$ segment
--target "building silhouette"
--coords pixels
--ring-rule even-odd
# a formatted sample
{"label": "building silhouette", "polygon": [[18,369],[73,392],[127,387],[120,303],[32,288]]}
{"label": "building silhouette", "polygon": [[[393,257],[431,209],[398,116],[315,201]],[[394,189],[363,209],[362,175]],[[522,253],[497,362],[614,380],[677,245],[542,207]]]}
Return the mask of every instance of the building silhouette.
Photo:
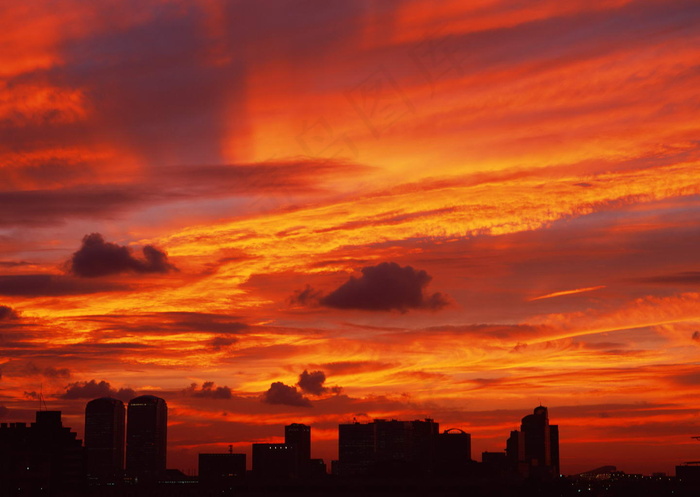
{"label": "building silhouette", "polygon": [[89,480],[100,483],[115,482],[123,477],[125,450],[125,410],[124,403],[120,400],[108,397],[103,397],[88,402],[85,409],[85,447],[87,459],[87,471]]}
{"label": "building silhouette", "polygon": [[507,441],[506,451],[511,467],[517,471],[521,476],[537,478],[551,478],[559,475],[559,440],[558,425],[549,425],[548,412],[546,407],[540,405],[534,409],[533,413],[522,418],[520,431],[514,430]]}
{"label": "building silhouette", "polygon": [[675,473],[677,477],[683,481],[696,484],[700,484],[700,461],[695,462],[688,462],[682,465],[675,466]]}
{"label": "building silhouette", "polygon": [[127,421],[126,473],[128,477],[143,481],[152,481],[164,474],[166,466],[167,430],[167,405],[164,399],[149,395],[144,395],[133,399],[128,403]]}
{"label": "building silhouette", "polygon": [[84,455],[82,443],[71,429],[62,425],[61,411],[37,411],[36,421],[29,426],[25,423],[0,423],[0,496],[36,495],[68,495],[81,489],[85,478]]}
{"label": "building silhouette", "polygon": [[480,469],[483,474],[491,478],[497,478],[502,479],[507,477],[512,474],[513,467],[509,460],[506,451],[498,452],[483,451],[482,454],[482,461]]}
{"label": "building silhouette", "polygon": [[294,472],[296,476],[306,476],[310,472],[311,452],[311,428],[307,425],[297,423],[293,423],[285,427],[285,444],[294,448],[295,454],[295,465]]}
{"label": "building silhouette", "polygon": [[284,444],[262,444],[258,443],[252,445],[252,469],[253,473],[257,478],[274,479],[290,479],[297,476],[296,469],[297,455],[295,447]]}
{"label": "building silhouette", "polygon": [[339,458],[334,471],[341,476],[378,475],[390,476],[410,473],[414,475],[426,476],[433,473],[439,427],[432,419],[405,421],[378,419],[370,423],[339,424]]}
{"label": "building silhouette", "polygon": [[[617,471],[614,466],[605,466],[576,475],[554,479],[559,473],[558,426],[549,424],[547,408],[541,405],[521,420],[520,430],[511,431],[505,452],[483,452],[481,464],[471,460],[471,436],[460,429],[449,429],[440,433],[438,424],[431,419],[407,421],[377,419],[371,423],[339,424],[339,460],[334,462],[334,476],[327,476],[323,460],[310,458],[310,426],[296,423],[285,426],[285,443],[252,445],[253,467],[252,475],[246,471],[246,454],[227,453],[199,454],[199,478],[175,469],[165,470],[167,406],[164,400],[153,396],[133,398],[128,407],[127,440],[127,479],[120,479],[124,450],[124,403],[112,398],[93,399],[86,406],[86,448],[71,429],[63,426],[60,411],[38,411],[34,423],[0,423],[0,497],[41,496],[51,497],[96,496],[107,497],[249,495],[275,495],[285,493],[299,495],[520,495],[562,496],[581,494],[620,496],[626,495],[683,496],[700,496],[700,462],[689,462],[676,468],[676,477],[667,477],[663,472],[645,476]],[[299,472],[300,461],[306,461],[308,472]]]}
{"label": "building silhouette", "polygon": [[333,472],[343,476],[368,475],[376,459],[375,452],[375,427],[374,423],[363,423],[355,422],[351,424],[340,424],[338,440],[339,446],[339,458],[337,462],[334,466]]}
{"label": "building silhouette", "polygon": [[198,457],[198,469],[199,483],[204,487],[222,490],[230,486],[245,477],[246,473],[246,455],[237,453],[200,453]]}
{"label": "building silhouette", "polygon": [[437,441],[435,457],[435,470],[436,474],[446,476],[457,476],[464,475],[471,463],[471,435],[460,429],[449,429],[437,435]]}

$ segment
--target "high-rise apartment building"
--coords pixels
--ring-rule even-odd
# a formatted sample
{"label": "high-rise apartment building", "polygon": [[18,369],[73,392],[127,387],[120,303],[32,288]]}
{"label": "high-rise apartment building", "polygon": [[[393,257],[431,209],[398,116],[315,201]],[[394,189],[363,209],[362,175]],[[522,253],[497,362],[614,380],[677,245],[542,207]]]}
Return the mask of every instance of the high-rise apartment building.
{"label": "high-rise apartment building", "polygon": [[549,425],[548,412],[546,407],[540,405],[534,409],[533,413],[522,418],[520,431],[512,431],[507,443],[506,451],[513,467],[523,476],[532,476],[542,478],[559,476],[559,442],[558,425]]}
{"label": "high-rise apartment building", "polygon": [[142,480],[153,480],[164,474],[166,467],[167,429],[167,405],[164,399],[149,395],[144,395],[133,399],[129,402],[127,412],[127,432],[126,465],[127,475]]}
{"label": "high-rise apartment building", "polygon": [[120,400],[108,397],[103,397],[88,402],[85,411],[85,446],[87,458],[87,472],[90,479],[99,482],[116,482],[122,475],[124,468],[125,446],[125,410],[124,403]]}
{"label": "high-rise apartment building", "polygon": [[293,423],[285,427],[285,445],[295,448],[295,473],[299,476],[305,475],[310,471],[311,451],[311,428],[307,425],[297,423]]}
{"label": "high-rise apartment building", "polygon": [[339,425],[339,460],[336,466],[338,473],[345,476],[374,474],[388,475],[408,472],[425,476],[432,473],[434,469],[436,448],[439,425],[431,419],[410,421],[386,420],[378,419],[369,424],[356,423]]}

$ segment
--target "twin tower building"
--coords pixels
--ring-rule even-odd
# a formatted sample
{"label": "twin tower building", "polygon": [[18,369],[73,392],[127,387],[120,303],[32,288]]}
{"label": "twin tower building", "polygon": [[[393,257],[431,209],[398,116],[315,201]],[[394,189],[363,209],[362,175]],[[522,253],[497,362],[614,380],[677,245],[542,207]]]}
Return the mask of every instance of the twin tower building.
{"label": "twin tower building", "polygon": [[164,399],[149,395],[143,395],[130,400],[126,410],[123,402],[117,399],[106,397],[93,400],[87,403],[85,414],[85,446],[87,454],[87,470],[90,478],[99,481],[116,481],[121,478],[125,471],[124,461],[126,461],[126,476],[137,481],[152,481],[164,474],[166,467],[167,431],[167,405]]}

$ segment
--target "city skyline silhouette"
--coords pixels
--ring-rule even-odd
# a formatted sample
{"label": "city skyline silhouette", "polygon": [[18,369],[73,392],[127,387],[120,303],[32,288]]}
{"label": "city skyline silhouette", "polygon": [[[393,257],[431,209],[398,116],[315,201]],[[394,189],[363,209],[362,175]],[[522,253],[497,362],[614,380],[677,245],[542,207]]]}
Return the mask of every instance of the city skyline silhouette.
{"label": "city skyline silhouette", "polygon": [[245,453],[234,453],[230,444],[227,452],[199,453],[197,474],[188,474],[167,466],[167,401],[148,395],[130,399],[127,410],[121,401],[108,397],[93,399],[85,405],[86,440],[84,446],[75,432],[63,424],[60,411],[36,410],[34,423],[14,422],[0,424],[0,493],[4,496],[150,495],[164,491],[169,495],[249,494],[258,495],[325,492],[331,494],[353,491],[377,491],[384,495],[443,491],[447,495],[461,495],[466,490],[475,495],[536,491],[541,495],[573,495],[593,488],[612,496],[638,495],[642,491],[658,495],[693,495],[700,485],[700,465],[696,462],[676,466],[676,474],[655,473],[651,475],[627,474],[608,464],[576,475],[562,475],[559,469],[559,427],[549,423],[548,408],[540,405],[521,419],[520,430],[511,431],[502,452],[482,452],[480,462],[472,455],[470,434],[454,428],[441,431],[439,423],[431,419],[407,421],[379,419],[338,425],[338,459],[329,462],[312,457],[311,426],[295,423],[284,426],[284,443],[253,443],[250,463]]}
{"label": "city skyline silhouette", "polygon": [[[431,438],[431,449],[418,445],[411,450],[433,474],[435,464],[454,468],[455,474],[465,472],[459,464],[490,461],[494,464],[507,467],[509,472],[539,479],[550,479],[555,475],[576,475],[560,469],[559,426],[549,424],[548,408],[540,404],[508,433],[504,432],[501,450],[483,450],[480,455],[472,452],[472,434],[457,426],[439,428],[439,423],[427,416],[423,420],[401,421],[394,418],[366,418],[360,421],[355,417],[350,421],[339,421],[337,435],[334,439],[336,450],[320,458],[318,448],[312,449],[311,426],[295,422],[285,426],[283,434],[275,436],[276,442],[231,440],[217,444],[218,450],[196,453],[201,462],[202,454],[231,454],[236,446],[247,471],[252,471],[257,449],[293,449],[291,453],[269,464],[274,470],[293,473],[297,476],[310,472],[348,476],[357,475],[370,476],[366,465],[377,457],[382,460],[378,447],[392,447],[392,443],[403,444],[406,440]],[[166,400],[152,395],[141,395],[124,402],[112,397],[101,397],[87,402],[83,415],[83,439],[76,438],[85,448],[85,474],[98,482],[124,478],[152,482],[156,475],[164,475],[166,468],[196,474],[193,465],[179,466],[166,459],[171,449],[167,439],[168,408]],[[43,400],[34,415],[39,423],[40,414],[55,425],[61,424],[61,411],[51,411]],[[658,466],[645,474],[667,474],[661,468],[685,466],[695,467],[696,461],[658,461]],[[2,428],[25,427],[33,423],[27,419],[2,422]],[[613,460],[600,458],[595,467],[618,467]],[[312,461],[318,461],[317,470],[305,469]],[[451,455],[449,460],[442,460],[439,451]],[[406,447],[399,449],[384,449],[405,454]],[[388,444],[383,438],[400,440]],[[203,441],[202,447],[209,447],[209,441]],[[71,431],[75,439],[79,434]],[[475,446],[480,447],[478,437]],[[266,457],[260,452],[259,459]],[[288,468],[280,470],[281,465]]]}

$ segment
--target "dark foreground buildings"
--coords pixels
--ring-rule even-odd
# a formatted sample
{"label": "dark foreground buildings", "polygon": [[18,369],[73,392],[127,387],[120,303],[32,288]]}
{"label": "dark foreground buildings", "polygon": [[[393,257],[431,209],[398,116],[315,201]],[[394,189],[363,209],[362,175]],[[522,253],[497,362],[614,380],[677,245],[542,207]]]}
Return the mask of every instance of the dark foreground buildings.
{"label": "dark foreground buildings", "polygon": [[166,467],[167,433],[167,405],[164,399],[149,395],[133,398],[128,404],[127,421],[126,471],[129,478],[133,478],[139,481],[155,481],[165,473]]}
{"label": "dark foreground buildings", "polygon": [[439,425],[431,419],[408,421],[378,419],[370,423],[339,424],[339,458],[335,465],[334,473],[341,476],[367,476],[408,474],[428,476],[435,472],[435,459],[438,441]]}
{"label": "dark foreground buildings", "polygon": [[559,438],[558,425],[549,425],[548,412],[546,407],[540,405],[534,409],[533,413],[522,418],[521,430],[512,431],[510,437],[507,441],[506,451],[508,460],[512,468],[523,477],[531,477],[541,479],[551,479],[560,475],[559,459]]}
{"label": "dark foreground buildings", "polygon": [[259,478],[274,479],[291,479],[295,477],[296,455],[295,447],[289,446],[283,443],[257,443],[252,445],[252,469],[255,476]]}
{"label": "dark foreground buildings", "polygon": [[311,459],[311,426],[297,423],[293,423],[285,427],[285,442],[272,444],[260,443],[252,444],[252,468],[253,476],[259,480],[297,480],[312,479],[326,475],[326,466],[322,459]]}
{"label": "dark foreground buildings", "polygon": [[460,429],[448,429],[438,435],[436,440],[435,467],[435,474],[439,476],[451,476],[467,474],[473,462],[471,458],[471,435]]}
{"label": "dark foreground buildings", "polygon": [[200,453],[198,456],[198,468],[199,484],[203,487],[211,489],[215,491],[221,492],[245,478],[246,474],[246,455],[238,453]]}
{"label": "dark foreground buildings", "polygon": [[308,475],[310,471],[311,455],[311,427],[300,423],[293,423],[285,427],[285,445],[293,448],[295,453],[294,471],[297,475],[302,476]]}
{"label": "dark foreground buildings", "polygon": [[125,408],[122,401],[114,398],[105,397],[92,400],[87,403],[85,411],[85,447],[87,459],[87,473],[90,480],[101,483],[115,482],[122,478],[124,469],[125,445]]}
{"label": "dark foreground buildings", "polygon": [[61,411],[38,411],[36,415],[36,421],[29,426],[25,423],[0,423],[0,496],[43,496],[72,495],[83,487],[85,473],[83,447],[75,432],[61,424]]}
{"label": "dark foreground buildings", "polygon": [[145,395],[132,400],[129,405],[127,427],[127,474],[122,473],[124,449],[124,405],[110,398],[96,399],[86,405],[86,449],[71,430],[63,425],[59,411],[39,411],[35,423],[0,423],[0,497],[38,496],[55,497],[202,497],[218,495],[239,495],[253,497],[284,495],[364,496],[507,497],[515,495],[538,495],[542,497],[563,497],[583,495],[614,497],[697,497],[700,493],[699,465],[692,462],[677,468],[677,477],[631,475],[606,467],[575,476],[559,477],[558,427],[549,423],[547,409],[541,405],[522,419],[520,430],[512,431],[505,451],[484,453],[481,464],[471,460],[471,436],[462,430],[452,429],[440,433],[438,424],[430,419],[410,421],[378,420],[368,423],[352,423],[339,426],[339,460],[334,462],[332,475],[327,474],[321,460],[311,459],[311,427],[295,423],[285,427],[285,444],[254,444],[253,449],[253,472],[246,470],[246,454],[234,454],[231,445],[228,453],[199,454],[199,478],[165,468],[165,445],[167,413],[165,400]]}

